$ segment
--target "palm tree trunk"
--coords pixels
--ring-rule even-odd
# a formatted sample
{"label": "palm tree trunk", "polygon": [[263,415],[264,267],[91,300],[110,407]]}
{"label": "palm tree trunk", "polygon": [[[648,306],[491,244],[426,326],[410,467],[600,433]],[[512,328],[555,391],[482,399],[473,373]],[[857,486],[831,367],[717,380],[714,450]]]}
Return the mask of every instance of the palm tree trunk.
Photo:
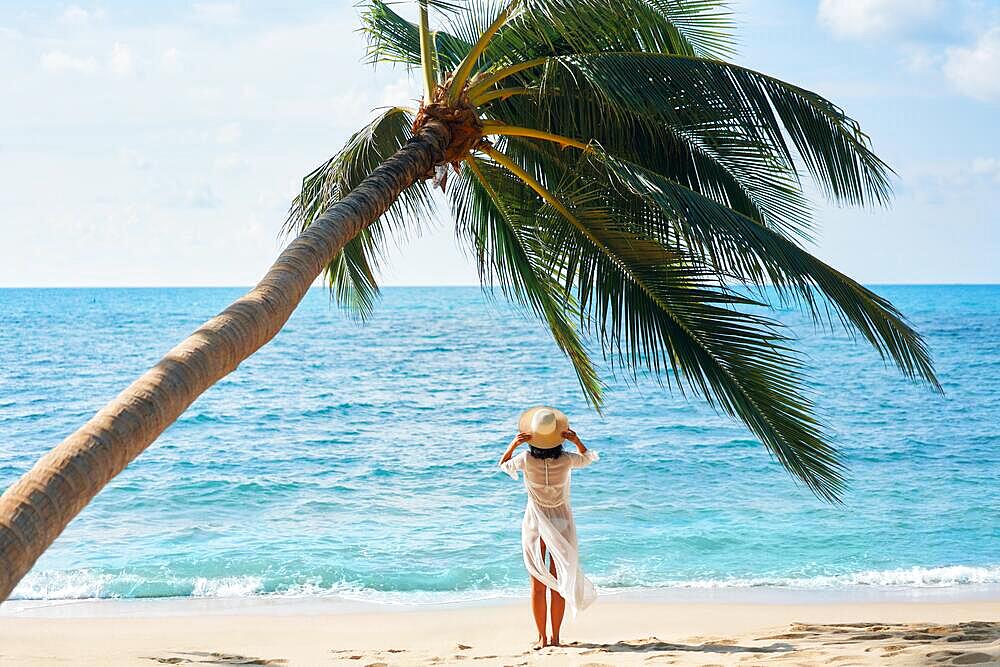
{"label": "palm tree trunk", "polygon": [[4,601],[37,559],[90,500],[183,413],[199,395],[229,373],[277,334],[321,271],[350,239],[385,212],[402,190],[426,175],[442,159],[451,137],[447,127],[433,121],[342,200],[335,204],[287,246],[257,286],[193,333],[81,427],[42,458],[0,497],[0,602]]}

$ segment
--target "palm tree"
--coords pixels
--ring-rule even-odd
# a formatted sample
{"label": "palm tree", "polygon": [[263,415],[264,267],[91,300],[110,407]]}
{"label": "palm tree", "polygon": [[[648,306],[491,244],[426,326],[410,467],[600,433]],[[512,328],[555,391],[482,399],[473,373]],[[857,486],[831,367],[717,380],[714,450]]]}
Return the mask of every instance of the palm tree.
{"label": "palm tree", "polygon": [[[730,62],[729,16],[718,0],[506,0],[502,3],[418,0],[419,22],[407,21],[382,0],[369,0],[362,17],[371,59],[420,69],[425,90],[419,109],[392,107],[354,135],[341,151],[305,178],[285,227],[298,234],[255,288],[205,324],[40,461],[0,497],[0,601],[89,500],[180,415],[199,395],[276,335],[322,270],[339,301],[363,318],[372,310],[379,291],[374,277],[386,238],[430,213],[434,184],[446,192],[457,233],[472,249],[482,280],[538,314],[572,364],[585,397],[599,410],[603,385],[584,341],[593,340],[611,369],[633,379],[649,373],[681,391],[691,391],[744,422],[779,462],[819,497],[836,502],[844,488],[844,471],[804,388],[803,365],[787,333],[761,309],[789,303],[863,337],[907,376],[940,390],[924,341],[889,302],[807,253],[811,210],[799,177],[806,172],[831,201],[853,205],[881,205],[890,198],[890,168],[871,151],[868,137],[839,107],[813,92]],[[430,32],[429,12],[434,11],[442,29]]]}

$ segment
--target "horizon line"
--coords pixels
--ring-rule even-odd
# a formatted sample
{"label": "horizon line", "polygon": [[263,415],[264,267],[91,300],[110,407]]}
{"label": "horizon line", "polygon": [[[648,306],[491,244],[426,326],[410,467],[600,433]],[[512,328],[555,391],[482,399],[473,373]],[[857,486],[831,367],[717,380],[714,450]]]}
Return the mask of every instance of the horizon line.
{"label": "horizon line", "polygon": [[[213,284],[191,285],[151,284],[124,284],[122,285],[0,285],[0,290],[61,289],[69,290],[74,289],[248,289],[254,288],[256,284]],[[861,285],[878,286],[922,286],[931,287],[938,286],[942,287],[949,286],[1000,286],[1000,282],[874,282],[859,281]],[[446,284],[418,284],[386,285],[380,286],[380,290],[396,289],[435,288],[486,288],[491,286],[476,283],[450,283]],[[321,289],[329,292],[329,287],[325,285],[310,285],[309,290]]]}

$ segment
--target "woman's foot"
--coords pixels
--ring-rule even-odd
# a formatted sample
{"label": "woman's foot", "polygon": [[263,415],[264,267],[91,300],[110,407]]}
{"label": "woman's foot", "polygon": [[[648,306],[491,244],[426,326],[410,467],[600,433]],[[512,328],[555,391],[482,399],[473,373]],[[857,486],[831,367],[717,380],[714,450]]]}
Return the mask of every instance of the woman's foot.
{"label": "woman's foot", "polygon": [[545,637],[539,637],[533,645],[531,650],[539,650],[548,646],[548,642],[546,641]]}
{"label": "woman's foot", "polygon": [[552,646],[554,647],[561,646],[560,641],[558,635],[554,635],[548,642],[548,646]]}

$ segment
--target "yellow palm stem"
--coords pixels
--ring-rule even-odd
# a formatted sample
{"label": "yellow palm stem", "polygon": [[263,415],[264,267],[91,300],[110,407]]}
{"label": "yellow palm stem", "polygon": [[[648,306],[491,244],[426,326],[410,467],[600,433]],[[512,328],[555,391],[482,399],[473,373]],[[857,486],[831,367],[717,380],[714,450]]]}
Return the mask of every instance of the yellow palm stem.
{"label": "yellow palm stem", "polygon": [[[646,281],[631,268],[607,243],[600,240],[550,192],[523,169],[504,154],[489,146],[484,146],[479,149],[493,160],[507,169],[523,181],[543,199],[554,208],[572,224],[577,227],[586,238],[609,257],[618,267],[628,275],[630,279],[667,313],[676,320],[670,305],[648,285]],[[669,259],[669,254],[665,253],[664,260]]]}
{"label": "yellow palm stem", "polygon": [[480,96],[491,87],[497,83],[508,77],[528,69],[545,64],[550,59],[547,57],[541,57],[499,69],[483,78],[470,87],[469,92],[470,99]]}
{"label": "yellow palm stem", "polygon": [[474,106],[480,106],[496,99],[506,99],[513,96],[531,94],[536,93],[538,89],[522,87],[514,87],[510,88],[503,88],[491,91],[470,99],[470,103]]}
{"label": "yellow palm stem", "polygon": [[502,27],[521,0],[512,0],[499,14],[490,26],[486,29],[463,59],[455,73],[449,88],[448,95],[449,101],[453,102],[458,99],[470,75],[475,64],[482,55],[495,33]]}
{"label": "yellow palm stem", "polygon": [[434,65],[435,58],[431,32],[429,28],[429,21],[427,0],[419,0],[419,31],[421,55],[421,64],[424,78],[425,90],[424,102],[430,105],[436,85],[436,79]]}
{"label": "yellow palm stem", "polygon": [[536,180],[527,172],[503,153],[489,146],[483,146],[478,149],[519,178],[568,221],[580,230],[582,234],[596,246],[600,248],[605,247],[579,219],[568,210],[557,197]]}
{"label": "yellow palm stem", "polygon": [[493,121],[483,121],[482,126],[482,134],[487,135],[495,135],[516,136],[540,139],[556,143],[563,147],[571,146],[586,151],[590,151],[594,149],[584,142],[560,135],[524,127],[509,125]]}
{"label": "yellow palm stem", "polygon": [[477,164],[475,158],[470,154],[468,154],[463,158],[466,165],[490,195],[496,203],[499,199],[499,198],[495,190],[486,178]]}

